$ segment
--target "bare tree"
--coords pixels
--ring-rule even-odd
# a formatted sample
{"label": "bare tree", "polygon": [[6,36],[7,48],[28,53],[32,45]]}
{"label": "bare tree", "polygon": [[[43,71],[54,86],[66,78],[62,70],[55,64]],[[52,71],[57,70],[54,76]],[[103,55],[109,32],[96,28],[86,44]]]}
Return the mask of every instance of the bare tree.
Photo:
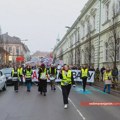
{"label": "bare tree", "polygon": [[77,27],[79,28],[76,28],[77,32],[77,38],[76,42],[75,55],[75,65],[80,66],[80,47],[79,42],[80,42],[79,29],[81,27]]}
{"label": "bare tree", "polygon": [[91,53],[92,55],[91,51],[92,52],[91,39],[91,25],[88,21],[87,29],[88,33],[87,35],[88,43],[85,45],[87,45],[85,51],[85,63],[89,65],[90,67],[92,64],[91,60],[92,56]]}
{"label": "bare tree", "polygon": [[117,15],[114,4],[113,6],[113,14],[112,21],[112,25],[109,26],[111,26],[111,30],[110,28],[111,32],[109,33],[108,46],[108,51],[109,49],[108,55],[113,63],[113,66],[116,67],[117,63],[117,56],[119,53],[120,52],[119,49],[120,40],[118,30],[118,26],[117,28],[118,22],[119,22],[117,18]]}

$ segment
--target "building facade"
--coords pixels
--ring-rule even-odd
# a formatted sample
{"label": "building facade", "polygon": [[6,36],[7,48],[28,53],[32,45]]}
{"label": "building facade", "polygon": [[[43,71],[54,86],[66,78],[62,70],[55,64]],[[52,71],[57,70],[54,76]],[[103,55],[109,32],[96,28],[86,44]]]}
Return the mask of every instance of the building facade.
{"label": "building facade", "polygon": [[73,24],[68,30],[67,32],[63,38],[55,47],[53,53],[55,59],[58,60],[63,60],[65,64],[73,65],[77,65],[79,66],[84,64],[93,65],[96,67],[94,68],[100,67],[108,65],[113,65],[113,64],[115,60],[117,64],[120,68],[120,19],[120,0],[89,0],[84,7],[81,12],[81,13]]}
{"label": "building facade", "polygon": [[6,60],[7,63],[9,63],[9,53],[2,48],[1,46],[0,48],[0,69],[2,64],[3,66],[4,64],[3,60],[4,62]]}
{"label": "building facade", "polygon": [[21,42],[21,39],[17,37],[12,37],[7,34],[9,33],[5,33],[5,34],[0,35],[0,47],[1,47],[6,51],[9,53],[9,62],[6,58],[3,62],[5,62],[2,64],[16,63],[16,61],[17,63],[16,58],[22,56],[20,57],[24,57],[24,62],[30,60],[30,52],[27,46]]}

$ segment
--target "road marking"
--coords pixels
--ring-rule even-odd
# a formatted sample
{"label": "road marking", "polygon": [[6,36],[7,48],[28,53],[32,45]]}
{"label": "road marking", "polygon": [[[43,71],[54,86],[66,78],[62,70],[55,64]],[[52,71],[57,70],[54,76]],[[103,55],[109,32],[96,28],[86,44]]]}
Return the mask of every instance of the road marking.
{"label": "road marking", "polygon": [[[86,120],[82,113],[80,111],[69,97],[68,99],[76,110],[80,116],[80,118],[81,116],[83,120]],[[60,91],[62,91],[59,85],[58,87]]]}

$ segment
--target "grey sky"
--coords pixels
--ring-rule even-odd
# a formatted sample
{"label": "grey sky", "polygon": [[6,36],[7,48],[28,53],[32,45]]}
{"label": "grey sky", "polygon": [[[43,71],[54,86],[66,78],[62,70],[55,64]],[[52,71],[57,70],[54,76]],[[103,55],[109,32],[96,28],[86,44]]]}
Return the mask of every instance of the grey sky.
{"label": "grey sky", "polygon": [[19,37],[22,39],[27,39],[30,41],[26,42],[25,42],[29,47],[32,52],[37,50],[46,51],[51,51],[51,48],[53,48],[56,42],[56,40],[59,33],[59,35],[61,39],[66,32],[65,25],[71,26],[80,13],[80,11],[84,6],[84,4],[89,0],[0,0],[0,24],[2,28],[2,33],[8,32],[10,36],[11,35],[14,36],[14,35]]}

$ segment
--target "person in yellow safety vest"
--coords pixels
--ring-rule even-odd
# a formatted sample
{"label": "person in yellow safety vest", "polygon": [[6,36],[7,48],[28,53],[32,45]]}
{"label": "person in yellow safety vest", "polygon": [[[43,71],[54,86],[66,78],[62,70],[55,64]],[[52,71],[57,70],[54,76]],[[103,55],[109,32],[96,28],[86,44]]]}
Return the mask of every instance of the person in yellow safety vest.
{"label": "person in yellow safety vest", "polygon": [[49,78],[51,86],[51,90],[55,90],[54,91],[56,90],[55,84],[55,80],[57,75],[57,71],[54,65],[52,64],[49,70],[48,75],[49,73]]}
{"label": "person in yellow safety vest", "polygon": [[68,99],[71,88],[71,86],[72,84],[75,88],[75,84],[72,71],[70,70],[68,65],[64,65],[62,70],[61,71],[59,75],[60,79],[62,79],[61,82],[61,87],[63,96],[64,108],[67,109],[68,107]]}
{"label": "person in yellow safety vest", "polygon": [[27,87],[27,92],[30,92],[31,91],[32,81],[32,76],[33,72],[30,66],[28,65],[26,68],[24,75],[25,73],[25,80]]}
{"label": "person in yellow safety vest", "polygon": [[107,67],[103,75],[104,85],[104,90],[102,91],[106,92],[106,88],[108,87],[108,94],[110,94],[112,81],[113,77],[112,79],[112,72],[109,67]]}
{"label": "person in yellow safety vest", "polygon": [[83,92],[85,92],[86,88],[87,80],[89,76],[89,71],[86,65],[84,65],[81,70],[81,76],[80,76],[82,80],[83,84]]}
{"label": "person in yellow safety vest", "polygon": [[12,73],[11,74],[14,87],[15,92],[18,92],[18,88],[19,80],[19,75],[18,70],[16,66],[14,66],[13,70],[12,68]]}
{"label": "person in yellow safety vest", "polygon": [[38,86],[38,90],[41,94],[41,96],[43,92],[45,97],[46,96],[47,88],[47,81],[48,77],[47,70],[44,64],[41,64],[41,66],[38,72],[38,79],[39,81]]}
{"label": "person in yellow safety vest", "polygon": [[23,85],[23,68],[19,65],[18,71],[19,75],[19,77],[21,85]]}

